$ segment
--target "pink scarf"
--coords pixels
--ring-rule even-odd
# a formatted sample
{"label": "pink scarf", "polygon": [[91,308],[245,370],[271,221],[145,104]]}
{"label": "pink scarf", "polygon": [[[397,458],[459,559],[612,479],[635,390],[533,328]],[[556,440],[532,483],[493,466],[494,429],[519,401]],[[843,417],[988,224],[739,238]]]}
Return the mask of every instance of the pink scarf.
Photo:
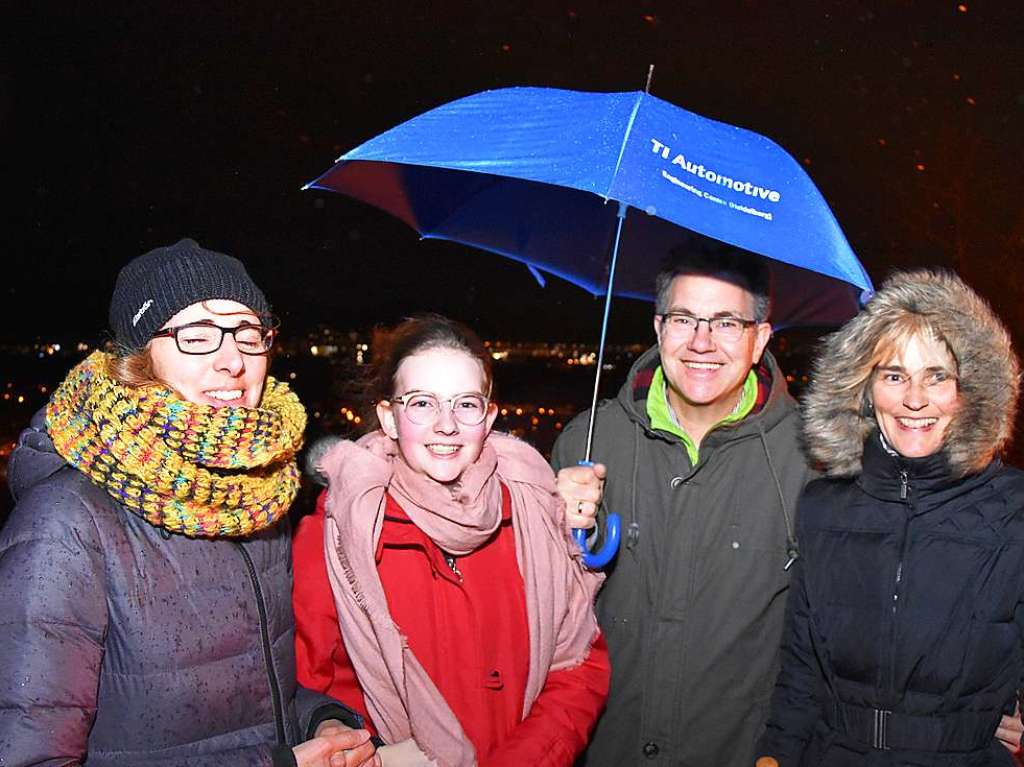
{"label": "pink scarf", "polygon": [[517,559],[524,583],[531,653],[522,715],[525,719],[551,671],[572,668],[585,660],[599,629],[591,606],[603,576],[586,570],[565,525],[562,502],[556,491],[553,473],[541,456],[526,443],[498,432],[490,435],[479,458],[451,489],[411,470],[398,455],[396,443],[378,430],[358,441],[338,443],[320,460],[320,469],[329,480],[325,541],[328,569],[344,641],[366,699],[368,711],[383,739],[391,744],[412,738],[424,753],[441,767],[469,767],[476,764],[476,752],[446,702],[411,651],[391,618],[374,558],[383,523],[386,491],[392,494],[414,523],[448,553],[467,554],[488,540],[501,520],[501,482],[510,490]]}

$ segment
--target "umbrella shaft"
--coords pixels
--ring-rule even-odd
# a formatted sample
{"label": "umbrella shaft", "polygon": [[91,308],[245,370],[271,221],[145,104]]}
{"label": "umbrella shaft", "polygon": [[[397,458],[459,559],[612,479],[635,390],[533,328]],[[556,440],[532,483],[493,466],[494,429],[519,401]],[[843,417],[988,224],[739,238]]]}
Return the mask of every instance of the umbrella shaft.
{"label": "umbrella shaft", "polygon": [[584,458],[584,462],[590,462],[592,450],[593,435],[603,363],[616,268],[621,235],[627,208],[626,204],[620,201],[618,204],[617,223],[609,271],[597,359],[593,392],[589,418]]}

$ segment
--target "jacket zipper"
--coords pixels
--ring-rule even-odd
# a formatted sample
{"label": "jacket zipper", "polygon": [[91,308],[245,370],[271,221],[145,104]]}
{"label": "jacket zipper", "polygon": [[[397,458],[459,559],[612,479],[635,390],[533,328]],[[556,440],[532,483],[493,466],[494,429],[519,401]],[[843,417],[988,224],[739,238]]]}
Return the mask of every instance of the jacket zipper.
{"label": "jacket zipper", "polygon": [[901,470],[899,474],[900,486],[899,499],[909,505],[904,519],[899,553],[892,596],[890,638],[888,644],[889,659],[886,692],[895,690],[895,651],[896,631],[900,592],[904,562],[908,541],[908,531],[912,510],[912,504],[909,499],[909,485],[908,474],[906,470]]}
{"label": "jacket zipper", "polygon": [[446,552],[442,552],[445,560],[452,572],[457,576],[460,583],[463,583],[463,576],[460,570],[458,569],[455,556],[451,555]]}
{"label": "jacket zipper", "polygon": [[287,745],[284,724],[282,698],[279,681],[274,672],[266,606],[254,565],[250,556],[242,544],[235,542],[245,562],[255,595],[260,624],[260,631],[263,653],[268,675],[275,720],[278,745]]}

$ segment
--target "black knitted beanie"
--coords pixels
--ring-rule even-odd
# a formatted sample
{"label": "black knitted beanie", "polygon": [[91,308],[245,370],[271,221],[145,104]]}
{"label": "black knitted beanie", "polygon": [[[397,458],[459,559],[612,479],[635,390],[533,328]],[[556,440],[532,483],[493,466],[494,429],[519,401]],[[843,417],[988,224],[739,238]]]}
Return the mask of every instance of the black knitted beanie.
{"label": "black knitted beanie", "polygon": [[184,239],[172,245],[154,249],[134,259],[121,269],[116,282],[109,310],[110,327],[122,352],[130,353],[142,349],[167,320],[188,306],[208,299],[226,299],[240,302],[260,317],[269,316],[270,307],[263,293],[254,283],[239,260],[228,255],[202,248],[194,240]]}

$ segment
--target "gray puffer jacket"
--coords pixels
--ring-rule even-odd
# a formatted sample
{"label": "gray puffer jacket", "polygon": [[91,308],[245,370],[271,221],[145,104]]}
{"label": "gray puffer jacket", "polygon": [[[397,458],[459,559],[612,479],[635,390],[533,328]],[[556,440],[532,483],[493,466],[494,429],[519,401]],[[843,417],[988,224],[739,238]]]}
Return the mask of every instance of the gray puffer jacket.
{"label": "gray puffer jacket", "polygon": [[[638,359],[617,398],[598,405],[592,458],[608,466],[603,509],[621,515],[623,546],[608,569],[608,578],[597,600],[597,613],[611,653],[612,679],[607,706],[584,758],[586,767],[667,765],[689,767],[751,767],[755,742],[763,727],[778,665],[778,649],[782,631],[797,498],[812,474],[798,444],[800,418],[781,371],[769,354],[758,372],[760,396],[753,412],[739,422],[710,431],[700,445],[699,461],[693,466],[678,436],[652,428],[646,407],[652,373],[660,361],[656,346]],[[555,445],[553,462],[558,467],[574,464],[582,456],[586,433],[585,413],[571,422]]]}
{"label": "gray puffer jacket", "polygon": [[334,716],[358,725],[358,717],[332,700],[298,687],[295,680],[289,531],[286,523],[240,541],[190,538],[171,535],[127,511],[55,452],[39,413],[21,437],[9,466],[9,483],[17,503],[0,536],[0,762],[3,766],[84,764],[88,767],[294,765],[290,747],[306,739],[319,721]]}

